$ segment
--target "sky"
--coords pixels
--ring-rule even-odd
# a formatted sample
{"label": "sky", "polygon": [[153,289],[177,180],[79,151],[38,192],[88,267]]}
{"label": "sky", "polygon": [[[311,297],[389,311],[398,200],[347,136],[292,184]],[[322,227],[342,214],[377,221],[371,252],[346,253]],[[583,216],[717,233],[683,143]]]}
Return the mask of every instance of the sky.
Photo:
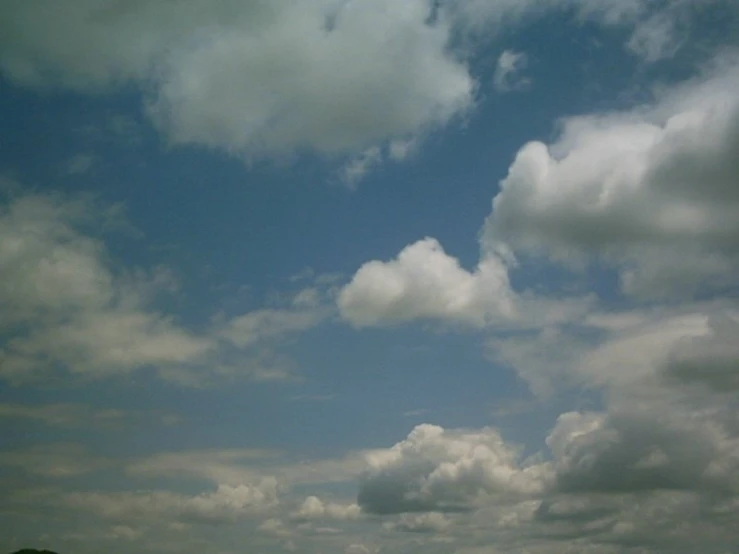
{"label": "sky", "polygon": [[304,554],[730,554],[739,542],[739,59],[739,4],[733,0],[3,0],[0,12],[0,552],[34,546],[64,553]]}

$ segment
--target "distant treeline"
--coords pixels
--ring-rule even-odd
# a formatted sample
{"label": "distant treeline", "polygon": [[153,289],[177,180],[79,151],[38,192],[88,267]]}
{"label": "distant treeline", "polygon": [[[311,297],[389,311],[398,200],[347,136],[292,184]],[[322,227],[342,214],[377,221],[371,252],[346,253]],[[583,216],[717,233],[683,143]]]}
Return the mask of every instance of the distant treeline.
{"label": "distant treeline", "polygon": [[58,553],[48,550],[27,549],[23,549],[17,551],[11,554],[56,554]]}

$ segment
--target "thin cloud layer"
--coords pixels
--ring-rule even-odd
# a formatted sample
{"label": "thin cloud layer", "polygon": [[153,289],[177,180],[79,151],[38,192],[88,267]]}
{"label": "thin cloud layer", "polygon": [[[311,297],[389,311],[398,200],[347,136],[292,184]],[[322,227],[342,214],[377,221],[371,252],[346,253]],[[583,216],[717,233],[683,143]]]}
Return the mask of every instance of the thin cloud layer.
{"label": "thin cloud layer", "polygon": [[289,378],[289,374],[266,355],[261,360],[259,349],[273,344],[285,335],[307,330],[319,324],[327,315],[319,289],[311,289],[313,301],[306,304],[305,290],[297,293],[295,305],[287,308],[258,310],[232,317],[219,317],[205,332],[195,333],[178,324],[173,317],[154,308],[156,296],[169,292],[174,282],[167,271],[114,270],[104,242],[96,237],[92,228],[100,226],[91,215],[96,209],[89,201],[59,196],[29,194],[9,197],[0,208],[0,328],[8,337],[0,349],[0,375],[7,381],[19,383],[68,374],[89,378],[110,377],[153,368],[165,379],[187,385],[196,385],[218,377],[232,378],[241,375],[261,380]]}
{"label": "thin cloud layer", "polygon": [[499,57],[495,72],[493,76],[493,84],[496,90],[502,93],[525,89],[530,85],[531,81],[520,74],[526,67],[528,63],[528,58],[525,53],[512,50],[504,50]]}

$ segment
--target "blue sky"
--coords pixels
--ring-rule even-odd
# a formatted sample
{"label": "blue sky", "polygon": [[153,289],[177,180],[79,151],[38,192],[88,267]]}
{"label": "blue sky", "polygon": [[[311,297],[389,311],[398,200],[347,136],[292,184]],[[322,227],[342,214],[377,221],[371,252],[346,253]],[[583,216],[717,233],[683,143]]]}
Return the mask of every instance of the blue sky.
{"label": "blue sky", "polygon": [[731,0],[366,0],[166,2],[10,0],[0,14],[0,506],[0,548],[44,547],[63,552],[261,552],[646,553],[728,552],[739,538],[731,523],[739,508],[739,415],[737,411],[739,228],[739,68],[737,7]]}

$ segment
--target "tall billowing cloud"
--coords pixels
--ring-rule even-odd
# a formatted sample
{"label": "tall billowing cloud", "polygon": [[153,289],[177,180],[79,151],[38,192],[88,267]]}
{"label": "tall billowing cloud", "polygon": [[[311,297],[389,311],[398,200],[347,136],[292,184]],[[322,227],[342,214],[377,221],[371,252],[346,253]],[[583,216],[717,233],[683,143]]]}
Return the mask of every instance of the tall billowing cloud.
{"label": "tall billowing cloud", "polygon": [[475,272],[469,272],[461,267],[458,260],[446,254],[436,239],[426,238],[403,249],[396,259],[388,262],[374,261],[366,263],[356,273],[351,282],[342,289],[338,299],[338,303],[342,316],[356,326],[366,326],[406,322],[417,319],[443,319],[478,326],[483,325],[492,318],[511,318],[514,314],[513,293],[509,285],[507,267],[497,258],[491,258],[480,263]]}
{"label": "tall billowing cloud", "polygon": [[427,424],[417,426],[406,439],[388,449],[372,451],[367,456],[368,469],[360,485],[358,502],[363,509],[371,513],[388,514],[408,512],[463,511],[472,509],[485,497],[490,495],[523,498],[543,490],[547,476],[547,465],[521,466],[517,449],[505,443],[497,430],[487,428],[473,431],[449,430]]}
{"label": "tall billowing cloud", "polygon": [[486,247],[545,255],[557,260],[580,259],[584,256],[600,257],[620,268],[622,290],[633,295],[660,295],[691,291],[697,287],[734,285],[739,259],[739,187],[739,100],[735,92],[739,86],[739,65],[734,57],[722,60],[705,76],[659,95],[656,103],[629,111],[565,118],[559,138],[550,146],[536,141],[521,148],[493,203],[493,211],[487,223],[483,240]]}

